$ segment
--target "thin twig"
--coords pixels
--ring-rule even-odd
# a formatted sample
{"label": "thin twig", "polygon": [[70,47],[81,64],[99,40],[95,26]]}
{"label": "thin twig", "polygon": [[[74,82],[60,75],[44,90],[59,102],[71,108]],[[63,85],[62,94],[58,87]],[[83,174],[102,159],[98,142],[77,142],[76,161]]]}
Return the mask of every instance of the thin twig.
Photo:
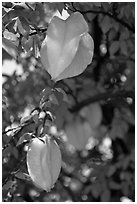
{"label": "thin twig", "polygon": [[71,108],[70,109],[71,112],[76,112],[80,110],[82,108],[94,102],[99,101],[101,100],[106,101],[119,98],[123,98],[130,97],[134,99],[134,92],[132,91],[119,90],[121,91],[114,92],[110,91],[105,93],[101,93],[93,97],[88,98],[80,102]]}

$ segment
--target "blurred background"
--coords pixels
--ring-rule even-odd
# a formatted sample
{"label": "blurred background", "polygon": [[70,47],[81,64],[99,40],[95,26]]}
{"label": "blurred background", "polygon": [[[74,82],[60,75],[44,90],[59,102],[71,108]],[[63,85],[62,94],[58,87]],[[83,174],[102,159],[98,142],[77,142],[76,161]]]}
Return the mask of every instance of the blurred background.
{"label": "blurred background", "polygon": [[[131,202],[135,201],[135,182],[134,178],[135,134],[135,67],[135,3],[129,2],[124,3],[90,2],[57,3],[35,2],[22,3],[2,2],[2,36],[3,40],[2,57],[2,95],[3,99],[2,108],[2,121],[3,169],[2,173],[3,181],[3,201],[10,202],[99,202]],[[20,128],[21,118],[27,117],[30,119],[31,111],[40,105],[42,89],[49,90],[53,85],[49,75],[43,67],[41,63],[39,51],[46,34],[47,26],[55,14],[64,20],[75,11],[82,13],[89,26],[89,32],[93,38],[95,47],[93,61],[81,75],[69,79],[65,79],[57,82],[56,86],[65,92],[66,101],[56,106],[52,109],[55,116],[55,123],[49,126],[48,132],[55,137],[60,138],[58,143],[60,147],[62,155],[62,167],[60,175],[53,189],[48,193],[36,187],[31,181],[27,171],[26,161],[27,141],[16,147],[20,137],[27,133],[32,133],[37,127],[33,124],[28,124]]]}

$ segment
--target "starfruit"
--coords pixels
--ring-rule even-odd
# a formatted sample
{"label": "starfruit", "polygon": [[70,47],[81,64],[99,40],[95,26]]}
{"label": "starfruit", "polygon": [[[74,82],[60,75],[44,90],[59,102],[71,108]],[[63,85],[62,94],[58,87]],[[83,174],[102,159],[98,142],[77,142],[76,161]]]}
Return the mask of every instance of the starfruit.
{"label": "starfruit", "polygon": [[91,36],[88,32],[88,25],[84,18],[82,14],[78,12],[75,12],[69,16],[65,21],[61,19],[56,16],[54,16],[50,23],[48,28],[46,37],[42,44],[40,52],[41,60],[43,65],[46,70],[51,76],[53,81],[58,81],[62,79],[73,77],[78,75],[82,73],[92,61],[94,48],[94,42]]}
{"label": "starfruit", "polygon": [[27,155],[27,165],[29,174],[32,180],[36,186],[40,188],[45,190],[45,191],[49,192],[53,187],[59,176],[59,175],[61,168],[61,153],[59,147],[56,142],[52,139],[48,137],[46,137],[45,141],[41,141],[40,139],[36,138],[33,139],[28,150]]}

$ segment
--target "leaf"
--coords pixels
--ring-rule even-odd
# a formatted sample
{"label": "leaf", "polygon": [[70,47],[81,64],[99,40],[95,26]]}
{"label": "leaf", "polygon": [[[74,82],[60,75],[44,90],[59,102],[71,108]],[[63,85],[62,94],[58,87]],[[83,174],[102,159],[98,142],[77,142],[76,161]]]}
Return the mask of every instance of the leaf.
{"label": "leaf", "polygon": [[29,116],[27,116],[21,119],[20,123],[24,123],[29,121],[32,117],[31,115]]}
{"label": "leaf", "polygon": [[39,11],[35,10],[29,13],[31,14],[28,16],[29,23],[33,26],[34,26],[38,27],[36,25],[37,19],[37,18],[39,15]]}
{"label": "leaf", "polygon": [[128,56],[128,49],[126,41],[120,41],[120,49],[122,54]]}
{"label": "leaf", "polygon": [[108,32],[112,27],[113,26],[111,21],[110,17],[106,16],[105,15],[101,23],[100,24],[101,27],[104,34]]}
{"label": "leaf", "polygon": [[3,7],[2,8],[2,16],[5,16],[3,15],[7,13]]}
{"label": "leaf", "polygon": [[50,8],[50,9],[54,10],[58,10],[60,13],[61,15],[62,13],[62,11],[65,6],[66,5],[62,2],[49,2],[47,3]]}
{"label": "leaf", "polygon": [[111,56],[115,55],[118,50],[119,50],[120,46],[120,45],[119,41],[113,41],[109,48],[109,51]]}
{"label": "leaf", "polygon": [[17,18],[17,27],[19,31],[19,33],[23,35],[25,37],[27,32],[26,31],[22,25],[21,20],[20,22],[20,18]]}
{"label": "leaf", "polygon": [[6,182],[3,187],[3,190],[7,190],[11,188],[12,188],[13,184],[13,182],[14,181],[10,180]]}
{"label": "leaf", "polygon": [[21,172],[19,172],[15,174],[15,177],[23,180],[31,181],[31,179],[29,175],[25,173]]}
{"label": "leaf", "polygon": [[62,16],[62,12],[65,6],[66,5],[62,2],[58,2],[60,3],[56,3],[56,7],[57,9],[60,13]]}
{"label": "leaf", "polygon": [[44,89],[43,89],[40,95],[41,95],[41,96],[45,101],[50,98],[49,97],[49,96],[52,92],[52,89],[48,87]]}
{"label": "leaf", "polygon": [[22,46],[25,50],[25,51],[29,52],[28,51],[32,49],[33,45],[33,37],[31,36],[30,35],[28,39],[27,39],[24,37],[22,37],[21,42]]}
{"label": "leaf", "polygon": [[3,16],[2,21],[4,24],[7,24],[11,21],[17,16],[16,11],[11,9],[12,10],[8,11],[8,13]]}
{"label": "leaf", "polygon": [[2,48],[2,61],[4,61],[6,59],[11,60],[12,58],[12,57],[6,50]]}
{"label": "leaf", "polygon": [[18,46],[19,42],[17,35],[13,34],[15,33],[10,32],[6,29],[3,33],[4,38],[7,38],[5,39],[12,41],[10,42],[14,43],[14,45]]}
{"label": "leaf", "polygon": [[51,102],[53,102],[55,105],[57,103],[58,104],[57,98],[56,100],[55,97],[53,95],[53,90],[52,89],[48,87],[49,88],[44,89],[41,94],[40,107],[46,109],[51,106]]}
{"label": "leaf", "polygon": [[11,21],[6,25],[6,29],[9,29],[7,30],[15,34],[16,33],[14,28],[16,21],[17,20],[13,20]]}
{"label": "leaf", "polygon": [[128,130],[128,126],[127,122],[120,118],[116,117],[114,117],[113,120],[112,124],[112,128],[110,132],[110,137],[114,139],[117,137],[120,138],[124,139],[123,138],[127,132]]}
{"label": "leaf", "polygon": [[32,134],[30,133],[25,133],[24,135],[20,137],[16,145],[17,146],[18,146],[27,141],[30,141],[32,138]]}
{"label": "leaf", "polygon": [[55,116],[55,122],[59,130],[60,129],[61,129],[64,123],[66,117],[68,117],[69,111],[68,113],[67,104],[64,102],[62,102],[59,106],[55,106],[53,112],[54,110]]}
{"label": "leaf", "polygon": [[[39,18],[43,21],[45,21],[45,9],[43,6],[44,5],[40,3],[42,2],[37,3],[39,2],[36,2],[35,11],[36,9],[39,13]],[[45,23],[46,23],[47,22],[45,22]]]}
{"label": "leaf", "polygon": [[20,16],[19,19],[23,29],[24,29],[25,35],[25,37],[27,33],[28,35],[30,31],[29,23],[28,22],[24,17]]}
{"label": "leaf", "polygon": [[63,101],[63,94],[55,89],[54,94],[58,101],[59,106]]}
{"label": "leaf", "polygon": [[11,137],[6,135],[5,133],[3,137],[3,142],[7,144],[8,142],[9,144],[9,142],[11,138]]}
{"label": "leaf", "polygon": [[108,40],[111,41],[115,39],[117,34],[116,30],[113,28],[112,27],[109,31],[108,36]]}
{"label": "leaf", "polygon": [[120,41],[125,40],[127,40],[129,38],[130,34],[128,29],[125,29],[122,33],[121,31],[120,37]]}
{"label": "leaf", "polygon": [[18,54],[17,46],[9,40],[3,37],[2,40],[2,45],[4,50],[15,59],[16,59],[16,58]]}
{"label": "leaf", "polygon": [[97,16],[97,14],[91,13],[87,13],[87,15],[86,15],[88,20],[91,21]]}
{"label": "leaf", "polygon": [[63,101],[68,102],[68,97],[64,90],[61,88],[56,88],[57,91],[61,93],[62,93],[63,97]]}

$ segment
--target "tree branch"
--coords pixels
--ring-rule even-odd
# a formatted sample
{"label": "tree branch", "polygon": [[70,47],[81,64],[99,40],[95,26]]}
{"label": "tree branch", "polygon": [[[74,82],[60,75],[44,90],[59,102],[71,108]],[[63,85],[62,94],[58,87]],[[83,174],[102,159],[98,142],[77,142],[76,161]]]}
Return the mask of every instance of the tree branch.
{"label": "tree branch", "polygon": [[[116,21],[122,25],[127,28],[134,33],[135,33],[135,28],[130,26],[130,25],[121,19],[120,19],[112,14],[112,13],[100,10],[93,10],[91,9],[86,11],[82,11],[78,9],[74,6],[74,2],[71,3],[71,4],[74,10],[75,11],[79,12],[84,15],[84,14],[91,13],[97,14],[101,14],[109,16],[109,17],[114,19]],[[67,8],[70,9],[72,11],[69,7]]]}
{"label": "tree branch", "polygon": [[121,98],[125,98],[130,97],[134,99],[134,91],[129,91],[122,90],[114,92],[110,91],[105,93],[102,93],[93,97],[88,98],[80,102],[74,106],[70,109],[70,112],[75,113],[73,112],[77,112],[82,108],[94,102],[103,100],[104,101],[109,101],[113,99]]}

